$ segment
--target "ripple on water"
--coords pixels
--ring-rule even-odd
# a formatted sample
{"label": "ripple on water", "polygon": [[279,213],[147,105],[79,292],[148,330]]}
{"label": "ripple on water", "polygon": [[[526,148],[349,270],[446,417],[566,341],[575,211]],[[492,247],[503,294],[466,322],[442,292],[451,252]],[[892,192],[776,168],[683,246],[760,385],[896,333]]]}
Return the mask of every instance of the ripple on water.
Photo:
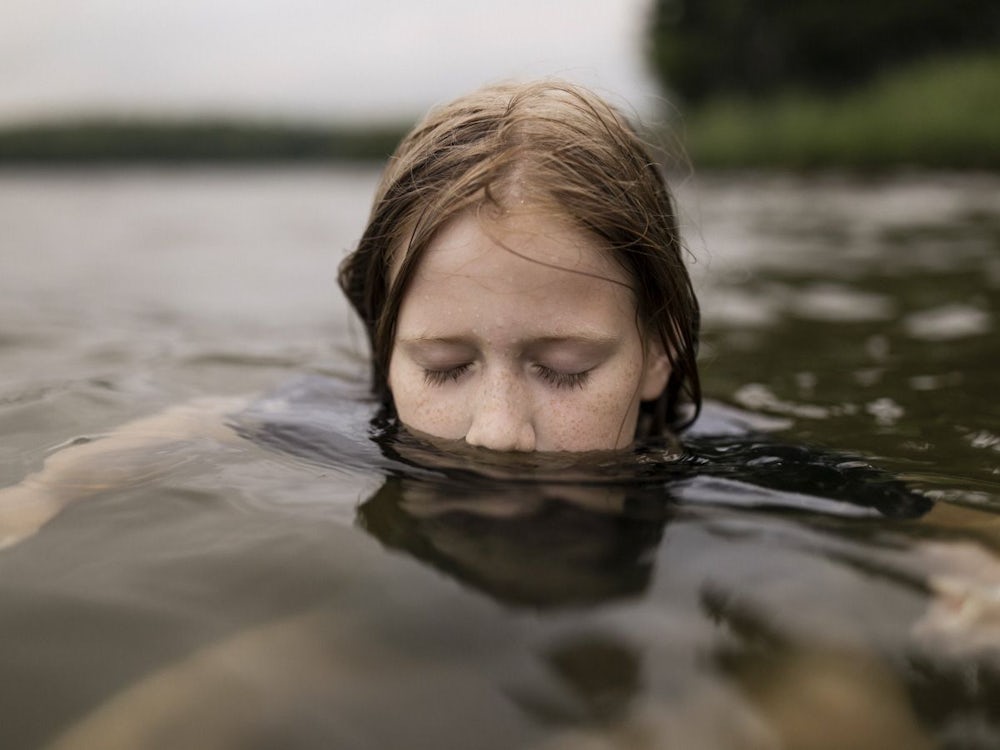
{"label": "ripple on water", "polygon": [[888,397],[882,397],[870,402],[865,406],[865,411],[875,418],[876,422],[880,425],[887,426],[894,424],[905,414],[904,409],[892,399]]}
{"label": "ripple on water", "polygon": [[752,410],[810,419],[825,419],[831,416],[831,412],[829,408],[813,404],[793,402],[779,397],[765,385],[757,383],[751,383],[743,386],[734,393],[733,398],[742,407]]}
{"label": "ripple on water", "polygon": [[862,322],[887,320],[893,316],[894,308],[892,301],[888,296],[859,290],[845,285],[823,284],[813,284],[800,291],[792,298],[790,307],[795,314],[803,319],[834,322]]}
{"label": "ripple on water", "polygon": [[779,312],[773,298],[765,295],[749,293],[738,289],[728,288],[722,291],[704,295],[703,304],[705,321],[717,327],[759,328],[773,325],[779,318]]}
{"label": "ripple on water", "polygon": [[989,449],[1000,452],[1000,435],[996,435],[986,430],[982,430],[968,436],[968,442],[973,448],[982,449]]}
{"label": "ripple on water", "polygon": [[950,372],[938,375],[915,375],[910,377],[908,381],[911,388],[916,391],[932,391],[960,385],[963,379],[961,372]]}
{"label": "ripple on water", "polygon": [[1000,287],[1000,257],[987,262],[985,270],[986,270],[986,277],[989,281],[990,285],[994,287]]}
{"label": "ripple on water", "polygon": [[959,303],[955,303],[913,313],[904,317],[903,324],[908,334],[913,338],[931,341],[944,341],[984,334],[991,330],[992,324],[990,314],[976,307]]}
{"label": "ripple on water", "polygon": [[744,327],[760,327],[770,325],[781,319],[786,311],[801,319],[825,322],[876,322],[892,319],[896,309],[888,296],[856,289],[847,285],[820,283],[797,288],[781,284],[769,284],[764,288],[751,293],[743,289],[728,288],[707,298],[704,305],[707,320],[714,324]]}

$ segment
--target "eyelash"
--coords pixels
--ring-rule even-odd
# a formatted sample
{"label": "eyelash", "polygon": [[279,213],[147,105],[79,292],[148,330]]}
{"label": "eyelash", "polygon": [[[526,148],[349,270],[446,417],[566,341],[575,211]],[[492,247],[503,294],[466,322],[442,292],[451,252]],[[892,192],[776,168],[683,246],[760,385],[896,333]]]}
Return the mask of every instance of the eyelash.
{"label": "eyelash", "polygon": [[[577,388],[583,388],[590,375],[591,370],[573,373],[562,373],[537,364],[532,366],[542,380],[553,387],[570,389]],[[440,370],[424,369],[425,382],[431,385],[441,386],[458,380],[470,367],[470,362],[450,368]]]}
{"label": "eyelash", "polygon": [[590,370],[573,373],[562,373],[540,365],[534,365],[534,368],[543,381],[557,388],[564,388],[568,389],[579,388],[583,388],[590,374]]}
{"label": "eyelash", "polygon": [[445,385],[451,382],[457,381],[470,367],[470,363],[466,363],[455,367],[440,370],[424,369],[425,380],[428,384],[435,385]]}

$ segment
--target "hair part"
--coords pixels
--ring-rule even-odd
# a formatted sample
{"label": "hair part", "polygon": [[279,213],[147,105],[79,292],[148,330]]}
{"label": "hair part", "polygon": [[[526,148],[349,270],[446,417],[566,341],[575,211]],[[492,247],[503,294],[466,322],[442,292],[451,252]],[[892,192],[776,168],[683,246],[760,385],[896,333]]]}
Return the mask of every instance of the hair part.
{"label": "hair part", "polygon": [[671,364],[671,376],[660,399],[642,404],[637,434],[644,437],[681,429],[695,419],[702,401],[696,359],[699,322],[698,304],[683,259],[674,203],[659,167],[638,135],[619,112],[588,90],[564,82],[546,81],[523,84],[504,84],[483,88],[429,113],[398,146],[383,175],[365,231],[356,249],[340,264],[339,285],[363,321],[371,345],[373,393],[392,409],[388,373],[401,303],[421,257],[441,229],[467,209],[491,206],[501,213],[520,202],[555,213],[599,239],[623,267],[632,283],[638,319],[645,335],[660,343]]}

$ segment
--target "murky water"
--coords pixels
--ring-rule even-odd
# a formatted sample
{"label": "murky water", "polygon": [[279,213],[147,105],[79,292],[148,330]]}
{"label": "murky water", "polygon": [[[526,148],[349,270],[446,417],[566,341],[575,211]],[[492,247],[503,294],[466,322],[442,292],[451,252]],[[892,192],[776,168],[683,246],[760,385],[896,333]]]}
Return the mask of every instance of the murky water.
{"label": "murky water", "polygon": [[179,420],[191,438],[151,442],[89,463],[78,501],[0,556],[0,747],[113,748],[451,748],[771,748],[995,747],[1000,741],[1000,407],[996,398],[1000,299],[1000,179],[983,176],[905,176],[885,180],[708,175],[681,185],[686,232],[705,314],[702,373],[711,398],[757,415],[750,422],[717,404],[685,446],[651,445],[626,455],[514,467],[462,454],[448,455],[372,426],[373,407],[364,400],[362,338],[334,287],[336,263],[360,233],[376,177],[372,171],[4,173],[0,185],[0,484],[13,485],[38,468],[53,447],[201,398],[248,397],[248,409],[209,403],[224,418]]}

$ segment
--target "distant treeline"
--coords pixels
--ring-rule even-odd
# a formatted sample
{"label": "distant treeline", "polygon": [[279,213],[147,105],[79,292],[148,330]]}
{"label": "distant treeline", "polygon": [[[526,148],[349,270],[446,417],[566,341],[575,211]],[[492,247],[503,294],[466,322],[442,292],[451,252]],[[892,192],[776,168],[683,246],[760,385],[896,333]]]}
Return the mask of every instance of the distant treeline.
{"label": "distant treeline", "polygon": [[721,95],[757,98],[792,90],[816,92],[842,92],[864,84],[894,68],[933,58],[1000,49],[1000,2],[992,0],[755,0],[654,0],[650,25],[650,61],[663,86],[689,103]]}
{"label": "distant treeline", "polygon": [[695,165],[720,167],[839,168],[882,169],[902,166],[998,170],[1000,159],[1000,1],[989,0],[654,0],[649,25],[649,61],[674,106],[671,124]]}
{"label": "distant treeline", "polygon": [[331,126],[208,121],[91,120],[78,122],[25,124],[0,128],[0,165],[60,163],[85,165],[146,162],[164,163],[275,161],[381,161],[390,154],[408,128],[409,124],[366,126]]}
{"label": "distant treeline", "polygon": [[905,167],[1000,170],[1000,51],[932,59],[895,68],[862,86],[836,94],[792,90],[766,98],[718,95],[696,106],[685,108],[673,126],[684,133],[683,141],[693,163],[702,167],[776,167],[800,169],[832,168],[881,169]]}

